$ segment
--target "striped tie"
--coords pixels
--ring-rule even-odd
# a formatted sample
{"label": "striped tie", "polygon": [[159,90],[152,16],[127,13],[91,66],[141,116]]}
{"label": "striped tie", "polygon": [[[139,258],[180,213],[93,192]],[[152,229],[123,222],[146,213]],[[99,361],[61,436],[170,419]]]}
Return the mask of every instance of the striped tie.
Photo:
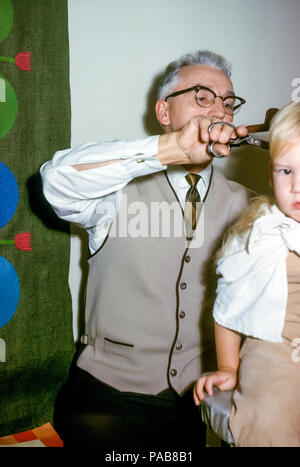
{"label": "striped tie", "polygon": [[193,238],[194,231],[195,231],[200,210],[196,208],[199,208],[200,204],[196,204],[201,202],[200,195],[197,189],[197,184],[202,176],[192,173],[190,173],[185,177],[190,186],[186,194],[185,203],[184,215],[186,228],[186,235],[187,239]]}

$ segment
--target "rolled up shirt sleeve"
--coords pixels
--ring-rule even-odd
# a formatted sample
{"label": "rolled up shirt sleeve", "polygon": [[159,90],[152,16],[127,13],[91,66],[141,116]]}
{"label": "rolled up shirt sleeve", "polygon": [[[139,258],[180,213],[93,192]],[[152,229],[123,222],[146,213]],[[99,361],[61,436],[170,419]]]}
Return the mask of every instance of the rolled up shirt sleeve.
{"label": "rolled up shirt sleeve", "polygon": [[[60,218],[78,225],[89,231],[90,249],[93,253],[106,235],[110,224],[117,215],[121,196],[122,189],[134,178],[153,173],[166,169],[156,157],[158,149],[158,136],[128,141],[120,140],[101,143],[88,143],[75,148],[56,152],[53,159],[43,164],[40,170],[43,184],[43,189],[45,197]],[[109,161],[116,160],[117,162],[99,167],[86,170],[76,170],[73,166],[78,165]]]}

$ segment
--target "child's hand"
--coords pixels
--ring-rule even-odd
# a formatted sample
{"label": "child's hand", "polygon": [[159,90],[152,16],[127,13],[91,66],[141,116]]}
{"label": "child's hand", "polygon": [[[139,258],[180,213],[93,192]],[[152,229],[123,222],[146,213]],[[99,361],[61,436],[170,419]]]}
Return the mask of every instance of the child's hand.
{"label": "child's hand", "polygon": [[197,406],[201,404],[201,402],[204,398],[204,388],[208,395],[213,395],[213,386],[218,387],[221,391],[233,389],[237,383],[237,370],[229,368],[227,369],[219,370],[209,375],[201,377],[197,381],[194,386],[193,393],[194,401]]}

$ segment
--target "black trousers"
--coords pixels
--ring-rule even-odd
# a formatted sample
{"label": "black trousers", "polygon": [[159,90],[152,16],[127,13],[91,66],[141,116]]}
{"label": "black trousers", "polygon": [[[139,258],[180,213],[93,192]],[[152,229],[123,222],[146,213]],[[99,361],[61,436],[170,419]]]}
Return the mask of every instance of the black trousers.
{"label": "black trousers", "polygon": [[206,428],[201,419],[199,410],[194,404],[191,391],[183,397],[179,397],[169,389],[158,395],[150,395],[119,391],[101,382],[86,372],[74,366],[66,384],[62,389],[57,401],[55,415],[55,427],[62,438],[66,447],[133,448],[142,448],[159,447],[165,449],[196,449],[205,446],[205,440]]}

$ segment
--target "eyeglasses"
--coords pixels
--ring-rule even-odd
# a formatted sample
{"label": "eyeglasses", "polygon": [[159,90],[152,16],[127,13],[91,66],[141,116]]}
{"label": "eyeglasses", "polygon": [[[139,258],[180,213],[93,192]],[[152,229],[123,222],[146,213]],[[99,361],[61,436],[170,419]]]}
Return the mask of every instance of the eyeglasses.
{"label": "eyeglasses", "polygon": [[215,100],[218,96],[223,102],[223,106],[225,111],[228,115],[232,115],[237,114],[243,104],[245,104],[246,100],[240,97],[234,95],[230,95],[225,97],[219,96],[212,90],[206,87],[199,85],[197,85],[183,90],[181,90],[173,93],[166,97],[165,102],[168,99],[190,91],[195,91],[196,103],[201,107],[207,108],[211,106],[215,103]]}

